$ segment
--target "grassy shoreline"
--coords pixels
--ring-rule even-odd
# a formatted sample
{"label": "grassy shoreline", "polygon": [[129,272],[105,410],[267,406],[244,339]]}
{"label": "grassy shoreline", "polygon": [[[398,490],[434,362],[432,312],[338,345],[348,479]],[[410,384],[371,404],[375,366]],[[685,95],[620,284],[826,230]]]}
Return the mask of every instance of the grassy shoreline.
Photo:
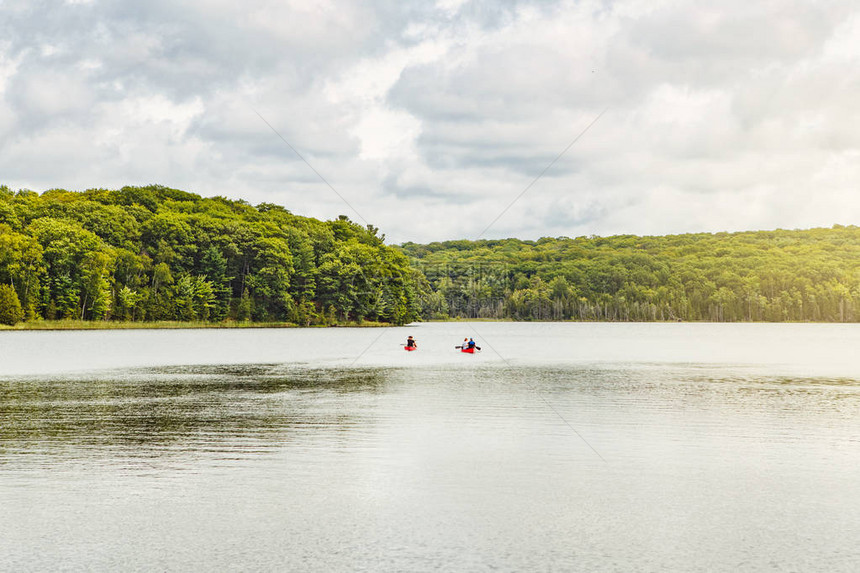
{"label": "grassy shoreline", "polygon": [[[304,328],[296,324],[287,322],[237,322],[233,321],[216,323],[206,322],[161,321],[149,322],[113,321],[50,320],[37,320],[39,321],[23,322],[13,326],[0,325],[0,331],[62,330],[113,330],[136,329],[221,329],[276,328]],[[370,327],[394,326],[386,323],[365,321],[360,323],[354,322],[341,322],[334,325],[315,325],[306,328]]]}
{"label": "grassy shoreline", "polygon": [[[293,328],[365,328],[396,327],[394,324],[369,321],[360,322],[341,322],[331,325],[313,325],[305,327],[290,322],[238,322],[232,321],[216,323],[206,322],[159,321],[151,322],[58,320],[40,320],[29,322],[22,322],[14,326],[0,325],[0,332],[8,331],[63,330],[122,330],[131,329],[135,330],[182,329],[230,329]],[[720,322],[706,321],[679,321],[675,320],[653,321],[617,321],[558,320],[545,322],[560,323],[666,324],[684,323],[691,324],[699,323],[722,324],[853,324],[818,321],[783,321],[779,322],[757,321]],[[451,323],[486,322],[527,323],[533,321],[519,321],[509,318],[490,319],[486,318],[450,318],[446,319],[430,319],[419,321],[423,323]]]}

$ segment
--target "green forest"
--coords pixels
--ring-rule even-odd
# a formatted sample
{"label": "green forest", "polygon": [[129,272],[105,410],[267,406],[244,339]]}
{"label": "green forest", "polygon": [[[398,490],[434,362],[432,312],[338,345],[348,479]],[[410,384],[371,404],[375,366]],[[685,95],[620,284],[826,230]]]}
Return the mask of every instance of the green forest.
{"label": "green forest", "polygon": [[0,325],[63,320],[147,323],[169,321],[220,324],[293,324],[302,326],[373,323],[404,324],[417,320],[472,319],[640,321],[787,321],[854,322],[860,320],[860,227],[638,237],[631,236],[456,241],[388,246],[375,226],[362,227],[343,216],[329,222],[295,215],[281,206],[202,196],[158,185],[75,192],[57,189],[39,193],[0,186]]}
{"label": "green forest", "polygon": [[163,186],[125,187],[119,190],[94,189],[81,192],[50,190],[40,194],[25,190],[14,192],[5,186],[0,187],[0,323],[68,319],[92,321],[288,322],[303,326],[368,321],[403,324],[420,317],[412,268],[403,252],[386,245],[377,228],[360,226],[343,217],[327,222],[294,215],[283,207],[264,203],[256,206],[219,197],[207,198]]}
{"label": "green forest", "polygon": [[860,320],[860,228],[836,226],[830,229],[788,230],[641,237],[629,235],[607,237],[545,238],[535,241],[508,240],[452,241],[423,245],[408,243],[401,247],[429,283],[421,291],[422,313],[427,317],[498,318],[521,320],[698,321],[788,321],[855,322]]}

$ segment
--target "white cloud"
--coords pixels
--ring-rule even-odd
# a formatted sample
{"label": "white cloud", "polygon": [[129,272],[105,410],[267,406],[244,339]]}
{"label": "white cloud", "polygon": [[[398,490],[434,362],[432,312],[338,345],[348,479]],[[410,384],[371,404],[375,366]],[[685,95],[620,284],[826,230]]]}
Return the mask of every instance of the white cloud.
{"label": "white cloud", "polygon": [[5,92],[10,78],[17,74],[21,59],[21,57],[13,57],[9,55],[9,45],[0,44],[0,94]]}
{"label": "white cloud", "polygon": [[860,109],[860,10],[842,1],[777,0],[755,3],[737,0],[707,6],[690,0],[548,1],[439,0],[435,2],[290,2],[203,0],[181,3],[155,0],[135,6],[93,2],[67,2],[48,11],[30,2],[5,3],[0,39],[0,184],[38,189],[161,183],[200,193],[282,203],[295,212],[329,219],[342,213],[358,218],[254,112],[259,112],[360,214],[396,241],[475,237],[606,107],[608,112],[487,231],[488,237],[708,231],[859,223]]}

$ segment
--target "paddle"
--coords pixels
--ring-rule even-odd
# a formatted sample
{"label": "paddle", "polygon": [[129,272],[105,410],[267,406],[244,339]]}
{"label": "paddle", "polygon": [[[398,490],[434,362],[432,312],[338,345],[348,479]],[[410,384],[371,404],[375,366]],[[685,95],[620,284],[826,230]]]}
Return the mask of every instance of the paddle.
{"label": "paddle", "polygon": [[[463,349],[464,347],[463,345],[459,345],[455,346],[455,349]],[[475,349],[480,351],[481,349],[481,347],[476,345],[477,346],[474,346]],[[464,348],[468,348],[468,346],[464,346],[466,347]]]}

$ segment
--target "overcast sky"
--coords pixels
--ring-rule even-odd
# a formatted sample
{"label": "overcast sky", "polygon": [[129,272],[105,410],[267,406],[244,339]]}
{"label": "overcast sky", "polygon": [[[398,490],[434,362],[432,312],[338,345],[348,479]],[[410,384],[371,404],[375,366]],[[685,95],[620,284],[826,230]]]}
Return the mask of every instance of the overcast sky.
{"label": "overcast sky", "polygon": [[[811,227],[860,222],[860,4],[841,0],[724,0],[712,3],[682,0],[555,1],[249,0],[48,1],[0,0],[0,184],[40,191],[58,187],[72,190],[156,183],[198,193],[282,204],[295,213],[331,220],[340,214],[379,226],[391,242],[476,238],[490,225],[483,238],[676,233]],[[579,139],[536,181],[541,172],[580,135]],[[308,161],[303,162],[275,131]]]}

